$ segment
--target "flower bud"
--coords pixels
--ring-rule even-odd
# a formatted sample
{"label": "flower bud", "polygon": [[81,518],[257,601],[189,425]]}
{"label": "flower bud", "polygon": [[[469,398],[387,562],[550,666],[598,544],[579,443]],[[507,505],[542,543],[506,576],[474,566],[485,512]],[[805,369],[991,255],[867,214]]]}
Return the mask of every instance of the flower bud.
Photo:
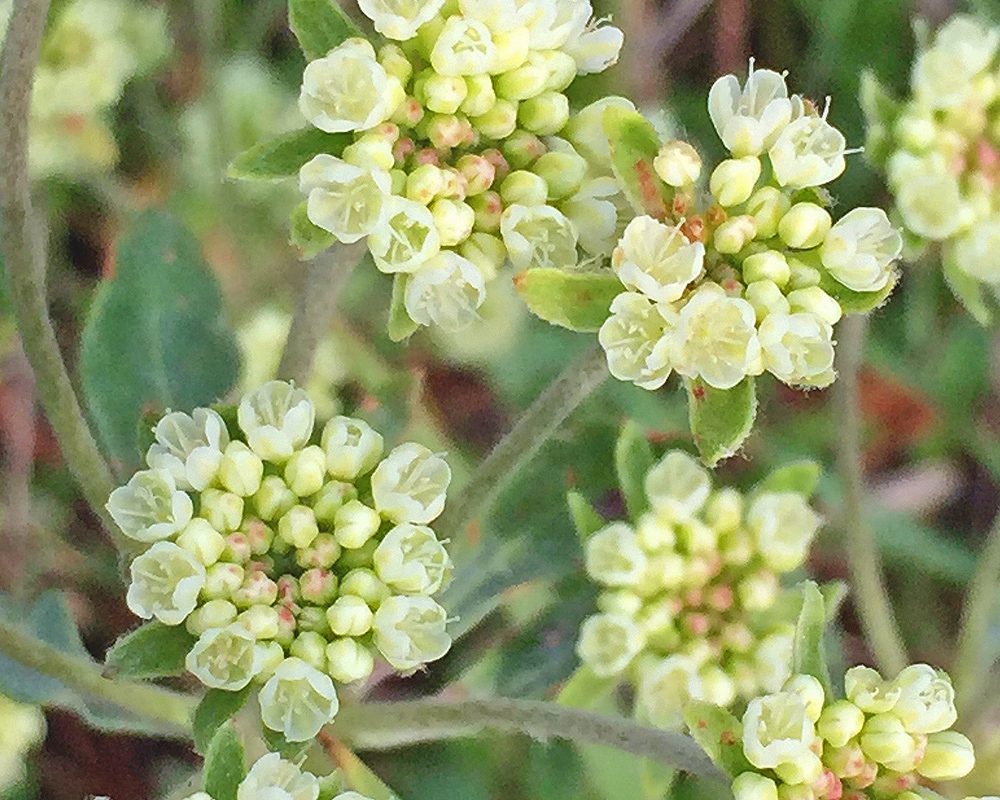
{"label": "flower bud", "polygon": [[376,575],[372,569],[359,567],[352,569],[341,579],[339,591],[341,595],[354,595],[363,599],[370,607],[375,608],[391,595],[391,591]]}
{"label": "flower bud", "polygon": [[412,62],[398,45],[390,42],[382,46],[377,53],[377,60],[387,74],[394,77],[404,86],[408,84],[413,72]]}
{"label": "flower bud", "polygon": [[334,535],[338,543],[344,548],[358,548],[367,542],[377,531],[381,523],[379,512],[355,499],[346,502],[335,514],[335,526]]}
{"label": "flower bud", "polygon": [[297,619],[292,609],[288,606],[284,605],[277,606],[278,616],[278,632],[273,639],[278,642],[284,647],[290,646],[298,629]]}
{"label": "flower bud", "polygon": [[825,703],[825,693],[822,685],[815,677],[805,674],[794,674],[786,681],[782,688],[782,692],[789,692],[799,695],[805,703],[808,717],[815,723],[819,719]]}
{"label": "flower bud", "polygon": [[232,602],[222,599],[212,599],[194,609],[185,621],[185,626],[189,633],[195,636],[199,636],[207,631],[212,629],[225,628],[236,619],[238,611],[236,607]]}
{"label": "flower bud", "polygon": [[442,247],[448,247],[456,245],[465,240],[472,231],[475,220],[474,210],[466,203],[443,198],[439,198],[429,205]]}
{"label": "flower bud", "polygon": [[309,568],[299,578],[299,586],[303,601],[319,606],[326,606],[337,596],[338,579],[331,571],[321,568]]}
{"label": "flower bud", "polygon": [[579,189],[587,173],[588,165],[584,159],[573,151],[551,151],[540,156],[531,167],[532,172],[541,177],[546,183],[548,190],[548,200],[554,200],[565,199],[576,193]]}
{"label": "flower bud", "polygon": [[759,159],[751,155],[740,158],[723,160],[713,171],[709,183],[710,191],[720,205],[727,208],[743,203],[751,196],[756,182],[760,176],[761,166]]}
{"label": "flower bud", "polygon": [[597,614],[589,617],[583,621],[576,647],[576,654],[599,676],[608,677],[620,674],[641,650],[645,642],[645,637],[632,619],[616,614]]}
{"label": "flower bud", "polygon": [[432,146],[440,151],[456,147],[464,143],[467,136],[471,131],[466,120],[455,115],[448,115],[434,114],[426,122],[426,135]]}
{"label": "flower bud", "polygon": [[662,144],[653,162],[654,169],[658,176],[668,185],[679,188],[692,185],[698,178],[703,164],[696,149],[686,141],[675,139]]}
{"label": "flower bud", "polygon": [[544,91],[549,77],[548,70],[539,51],[529,52],[526,62],[519,66],[496,76],[493,82],[497,96],[510,101],[520,101],[535,97]]}
{"label": "flower bud", "polygon": [[302,505],[296,505],[287,512],[279,519],[277,529],[278,537],[294,547],[301,548],[308,547],[319,533],[318,527],[314,513],[310,507]]}
{"label": "flower bud", "polygon": [[291,656],[282,662],[261,690],[259,696],[262,720],[267,727],[280,732],[290,741],[306,741],[315,737],[323,725],[332,720],[339,707],[337,696],[330,678],[299,658]]}
{"label": "flower bud", "polygon": [[883,713],[868,718],[863,727],[859,739],[860,745],[866,757],[880,763],[892,762],[905,759],[911,755],[916,746],[912,735],[907,732],[899,719],[891,714]]}
{"label": "flower bud", "polygon": [[353,638],[339,638],[332,641],[326,646],[327,672],[335,680],[342,683],[350,683],[368,678],[374,668],[374,659],[370,651]]}
{"label": "flower bud", "polygon": [[[788,572],[802,565],[811,542],[820,527],[821,519],[809,506],[805,496],[795,491],[763,492],[756,496],[747,513],[747,527],[753,534],[759,552],[765,565],[778,572]],[[791,377],[782,373],[781,378]],[[829,368],[829,363],[825,362],[825,368]]]}
{"label": "flower bud", "polygon": [[744,259],[741,269],[744,281],[748,284],[758,281],[771,281],[779,287],[784,287],[790,276],[790,269],[783,253],[773,250],[769,250],[753,254]]}
{"label": "flower bud", "polygon": [[191,520],[180,533],[176,540],[177,545],[194,555],[197,560],[206,567],[216,563],[225,548],[225,538],[217,531],[211,525],[208,521],[199,517]]}
{"label": "flower bud", "polygon": [[778,764],[774,769],[778,777],[787,784],[811,784],[820,778],[823,772],[823,766],[821,760],[814,752],[808,750],[799,755],[795,759]]}
{"label": "flower bud", "polygon": [[323,485],[326,475],[326,454],[320,446],[310,445],[293,453],[285,464],[283,473],[286,484],[298,497],[304,497],[318,492]]}
{"label": "flower bud", "polygon": [[494,191],[487,191],[468,198],[468,203],[473,209],[475,216],[475,229],[482,232],[493,233],[499,231],[503,209],[503,203],[498,193]]}
{"label": "flower bud", "polygon": [[342,551],[333,534],[321,531],[308,547],[296,549],[295,557],[296,563],[304,569],[313,568],[320,568],[329,569],[336,563]]}
{"label": "flower bud", "polygon": [[456,113],[467,95],[468,89],[465,79],[460,76],[447,76],[432,72],[422,84],[423,91],[422,96],[418,96],[429,110],[436,113],[450,115]]}
{"label": "flower bud", "polygon": [[720,224],[716,229],[713,236],[713,242],[716,248],[720,253],[729,254],[736,254],[756,237],[756,227],[753,217],[744,215],[731,217]]}
{"label": "flower bud", "polygon": [[503,155],[511,168],[518,170],[527,169],[538,157],[547,152],[547,148],[538,136],[526,130],[517,129],[501,143]]}
{"label": "flower bud", "polygon": [[255,647],[255,639],[243,626],[234,622],[226,627],[209,629],[201,635],[185,658],[185,667],[207,687],[231,691],[237,691],[245,687],[261,669],[261,654]]}
{"label": "flower bud", "polygon": [[324,428],[321,443],[327,457],[327,470],[331,476],[340,480],[351,481],[369,471],[379,462],[383,449],[383,437],[361,419],[339,416],[330,420]]}
{"label": "flower bud", "polygon": [[467,196],[477,195],[484,192],[492,186],[496,172],[494,165],[483,156],[472,154],[466,154],[459,158],[456,164],[457,168],[466,181],[466,190]]}
{"label": "flower bud", "polygon": [[839,321],[843,313],[840,305],[837,301],[818,286],[812,286],[807,288],[795,290],[788,293],[787,298],[792,312],[807,312],[817,317],[827,324],[832,325]]}
{"label": "flower bud", "polygon": [[268,641],[258,641],[256,647],[261,666],[260,672],[256,676],[257,681],[265,681],[271,677],[276,669],[281,664],[285,657],[284,647],[279,642],[272,639]]}
{"label": "flower bud", "polygon": [[[521,66],[526,60],[531,49],[530,41],[531,37],[530,29],[524,23],[505,30],[493,32],[493,41],[496,48],[495,62],[489,70],[491,74],[506,72]],[[506,27],[502,25],[498,27]]]}
{"label": "flower bud", "polygon": [[240,525],[239,532],[244,536],[251,555],[264,556],[269,555],[274,538],[274,531],[259,519],[251,517],[245,517]]}
{"label": "flower bud", "polygon": [[556,134],[564,127],[569,117],[569,103],[566,95],[552,91],[546,91],[522,101],[519,106],[517,116],[518,123],[526,129],[540,136]]}
{"label": "flower bud", "polygon": [[786,287],[787,290],[795,290],[812,286],[816,286],[820,284],[822,277],[820,271],[797,258],[786,256],[790,269],[790,276],[788,285]]}
{"label": "flower bud", "polygon": [[326,610],[327,620],[333,633],[339,636],[360,636],[368,632],[371,628],[374,615],[367,603],[361,597],[342,593]]}
{"label": "flower bud", "polygon": [[721,707],[727,707],[734,703],[737,697],[735,684],[732,678],[720,667],[716,665],[709,665],[700,670],[699,675],[701,686],[700,695],[705,701]]}
{"label": "flower bud", "polygon": [[237,530],[242,521],[244,505],[243,498],[235,494],[216,489],[208,488],[200,494],[199,515],[208,521],[211,526],[218,531],[225,533]]}
{"label": "flower bud", "polygon": [[[823,749],[823,763],[842,778],[854,778],[861,775],[864,771],[868,762],[856,739],[852,739],[839,748],[828,744]],[[823,715],[821,715],[821,725],[823,721]]]}
{"label": "flower bud", "polygon": [[732,792],[736,800],[779,800],[777,787],[774,780],[756,772],[745,772],[737,775],[732,784]]}
{"label": "flower bud", "polygon": [[514,170],[500,183],[499,194],[505,206],[516,203],[526,206],[540,206],[545,204],[549,191],[546,181],[540,176],[525,170]]}
{"label": "flower bud", "polygon": [[757,224],[758,238],[764,240],[769,239],[777,235],[780,221],[791,207],[791,199],[777,188],[772,186],[763,186],[752,193],[746,203],[745,212],[752,216]]}
{"label": "flower bud", "polygon": [[395,162],[393,147],[393,141],[388,137],[374,133],[369,133],[359,137],[351,144],[345,147],[341,155],[342,159],[348,163],[363,169],[389,171],[394,168]]}
{"label": "flower bud", "polygon": [[317,606],[308,605],[301,608],[296,618],[296,632],[311,631],[327,637],[331,632],[326,616],[325,609]]}
{"label": "flower bud", "polygon": [[780,220],[778,227],[778,233],[781,239],[790,247],[798,249],[807,249],[819,246],[832,228],[832,220],[829,213],[819,205],[809,202],[800,202],[791,207]]}
{"label": "flower bud", "polygon": [[790,306],[786,298],[777,284],[769,280],[758,280],[748,284],[744,292],[744,296],[754,309],[758,324],[770,314],[788,314]]}
{"label": "flower bud", "polygon": [[966,776],[975,766],[975,757],[972,744],[967,737],[956,731],[945,730],[931,733],[927,736],[927,744],[923,757],[916,766],[916,771],[921,775],[933,781],[952,781]]}
{"label": "flower bud", "polygon": [[278,609],[265,605],[254,605],[239,614],[236,619],[235,624],[241,626],[256,639],[272,639],[278,634],[279,626]]}
{"label": "flower bud", "polygon": [[427,205],[444,189],[444,176],[441,168],[433,164],[421,164],[411,171],[407,178],[405,194],[406,198]]}
{"label": "flower bud", "polygon": [[737,592],[741,604],[748,610],[766,610],[774,604],[780,588],[777,576],[772,570],[762,569],[748,575],[737,584]]}
{"label": "flower bud", "polygon": [[206,570],[205,584],[202,590],[202,596],[209,599],[221,598],[226,599],[231,598],[233,592],[242,584],[244,577],[244,569],[240,565],[226,562],[217,562]]}
{"label": "flower bud", "polygon": [[222,556],[226,561],[241,564],[246,564],[250,559],[252,555],[248,538],[241,532],[237,531],[227,535],[224,540],[224,547]]}
{"label": "flower bud", "polygon": [[460,244],[458,250],[461,256],[471,262],[482,274],[486,281],[492,280],[506,261],[506,249],[499,237],[482,232],[472,232],[468,239]]}
{"label": "flower bud", "polygon": [[225,489],[243,498],[254,494],[259,490],[263,474],[263,461],[247,445],[239,441],[231,441],[227,447],[220,463],[218,475],[220,482]]}
{"label": "flower bud", "polygon": [[817,733],[835,748],[844,748],[849,741],[859,734],[865,721],[863,712],[855,705],[849,701],[841,699],[833,702],[823,710],[817,722]]}
{"label": "flower bud", "polygon": [[464,77],[466,88],[465,96],[458,110],[470,117],[475,117],[487,113],[493,106],[497,99],[491,79],[488,75],[482,74],[478,75],[468,75]]}
{"label": "flower bud", "polygon": [[564,91],[574,80],[577,76],[577,63],[574,57],[567,53],[559,50],[547,50],[538,52],[542,64],[547,72],[547,77],[543,88],[558,92]]}
{"label": "flower bud", "polygon": [[817,800],[817,793],[811,785],[803,783],[799,783],[791,784],[782,782],[778,789],[778,800]]}
{"label": "flower bud", "polygon": [[296,504],[297,498],[280,476],[268,475],[263,478],[260,487],[253,497],[253,504],[258,516],[264,521],[272,521],[283,515]]}
{"label": "flower bud", "polygon": [[231,599],[239,608],[246,608],[257,605],[270,606],[277,600],[278,588],[276,583],[261,570],[252,570],[246,574],[240,586],[231,593]]}
{"label": "flower bud", "polygon": [[596,599],[596,605],[599,611],[610,614],[616,614],[628,617],[635,617],[643,607],[643,600],[639,595],[629,589],[603,590]]}
{"label": "flower bud", "polygon": [[357,490],[352,484],[337,480],[331,480],[326,483],[313,499],[312,504],[317,521],[325,527],[330,528],[334,526],[337,511],[342,507],[344,503],[357,497]]}
{"label": "flower bud", "polygon": [[298,658],[318,670],[326,672],[326,657],[325,653],[327,642],[323,636],[313,631],[304,631],[295,637],[289,648],[289,652],[292,657]]}
{"label": "flower bud", "polygon": [[511,134],[517,128],[518,114],[518,106],[516,102],[505,99],[498,99],[486,113],[472,117],[470,121],[476,130],[483,136],[489,139],[502,140]]}

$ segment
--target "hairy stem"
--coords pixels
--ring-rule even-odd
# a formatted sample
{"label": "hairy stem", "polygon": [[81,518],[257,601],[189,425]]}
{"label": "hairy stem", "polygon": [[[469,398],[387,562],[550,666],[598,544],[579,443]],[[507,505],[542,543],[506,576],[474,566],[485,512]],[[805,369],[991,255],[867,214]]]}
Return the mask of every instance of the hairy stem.
{"label": "hairy stem", "polygon": [[68,654],[9,623],[0,621],[0,652],[12,659],[45,675],[58,680],[69,688],[108,702],[144,720],[160,723],[164,734],[183,737],[191,736],[191,719],[196,703],[194,698],[148,684],[113,680],[103,677],[101,665],[88,659]]}
{"label": "hairy stem", "polygon": [[730,780],[711,760],[693,739],[684,735],[641,725],[629,719],[559,705],[549,702],[500,698],[489,698],[447,702],[424,700],[369,704],[365,703],[344,706],[339,712],[332,729],[336,736],[358,749],[383,749],[424,741],[468,737],[486,730],[519,732],[541,740],[555,737],[581,743],[603,745],[648,758],[699,777],[720,783],[719,798],[732,797],[726,788]]}
{"label": "hairy stem", "polygon": [[46,258],[43,227],[36,220],[30,197],[30,181],[27,170],[28,124],[33,78],[48,8],[48,0],[19,0],[13,9],[0,65],[0,171],[0,247],[8,277],[11,301],[24,347],[37,381],[38,396],[58,440],[63,457],[80,486],[85,498],[111,533],[122,540],[103,505],[115,485],[110,469],[98,449],[74,392],[49,319],[44,284]]}
{"label": "hairy stem", "polygon": [[861,448],[861,418],[858,394],[858,372],[863,360],[863,350],[867,319],[861,315],[851,315],[844,319],[839,329],[837,355],[838,378],[834,388],[834,400],[838,414],[837,467],[843,488],[844,504],[843,514],[846,557],[850,573],[852,590],[865,635],[880,670],[889,678],[897,674],[907,663],[906,652],[883,580],[878,552],[864,510],[864,493]]}
{"label": "hairy stem", "polygon": [[581,354],[566,367],[523,414],[514,427],[494,448],[473,474],[469,482],[446,507],[436,526],[443,538],[459,538],[465,525],[485,512],[496,496],[531,458],[572,411],[604,381],[608,374],[605,354],[600,346],[596,346]]}
{"label": "hairy stem", "polygon": [[985,545],[979,557],[975,574],[967,592],[963,608],[955,662],[952,673],[956,689],[956,696],[960,713],[964,714],[974,709],[980,699],[988,670],[983,658],[987,634],[997,597],[997,588],[1000,581],[1000,512],[994,520]]}
{"label": "hairy stem", "polygon": [[312,371],[316,350],[323,334],[328,328],[340,295],[364,251],[364,242],[353,245],[337,245],[317,255],[310,263],[298,298],[291,325],[277,374],[278,379],[293,381],[302,386],[306,384]]}

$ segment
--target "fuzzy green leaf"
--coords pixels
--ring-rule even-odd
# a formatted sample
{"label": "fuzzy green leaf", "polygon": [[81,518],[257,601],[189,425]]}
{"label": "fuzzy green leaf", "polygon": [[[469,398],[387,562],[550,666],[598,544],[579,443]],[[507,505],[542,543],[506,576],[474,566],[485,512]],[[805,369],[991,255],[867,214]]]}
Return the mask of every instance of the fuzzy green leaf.
{"label": "fuzzy green leaf", "polygon": [[690,427],[703,462],[709,466],[715,466],[719,461],[736,453],[752,429],[757,407],[753,377],[747,377],[733,388],[726,390],[716,389],[700,379],[689,379],[685,381],[689,399],[689,417]]}
{"label": "fuzzy green leaf", "polygon": [[193,719],[193,736],[196,748],[201,752],[206,752],[218,730],[244,706],[252,687],[249,685],[240,691],[229,691],[217,689],[209,689],[196,708]]}
{"label": "fuzzy green leaf", "polygon": [[204,789],[215,800],[236,800],[238,786],[246,775],[244,747],[241,739],[234,725],[227,722],[215,734],[208,745],[204,762]]}
{"label": "fuzzy green leaf", "polygon": [[942,264],[945,281],[955,297],[981,326],[987,326],[992,323],[994,315],[982,283],[961,269],[953,255],[953,248],[945,248],[942,254]]}
{"label": "fuzzy green leaf", "polygon": [[279,753],[284,759],[294,761],[301,757],[308,749],[312,742],[311,740],[291,742],[280,732],[264,727],[262,731],[264,740],[269,750]]}
{"label": "fuzzy green leaf", "polygon": [[605,525],[605,521],[592,506],[584,496],[577,492],[572,490],[567,493],[567,502],[573,523],[582,542],[584,541]]}
{"label": "fuzzy green leaf", "polygon": [[828,294],[837,300],[845,314],[860,313],[865,313],[880,306],[888,297],[896,286],[897,280],[895,274],[882,290],[867,292],[858,292],[845,287],[831,276],[825,270],[820,269],[821,276],[820,287]]}
{"label": "fuzzy green leaf", "polygon": [[153,619],[121,637],[106,653],[105,665],[109,672],[122,677],[149,678],[178,675],[185,671],[185,657],[197,640],[183,625],[169,626]]}
{"label": "fuzzy green leaf", "polygon": [[666,218],[673,198],[673,190],[659,178],[653,167],[653,161],[659,152],[660,144],[659,138],[652,124],[637,112],[613,105],[604,112],[603,128],[610,144],[612,169],[630,203],[638,214],[646,214],[661,220]]}
{"label": "fuzzy green leaf", "polygon": [[733,777],[751,768],[742,750],[742,726],[739,720],[726,709],[704,701],[693,700],[684,709],[684,719],[692,737],[705,751],[717,766]]}
{"label": "fuzzy green leaf", "polygon": [[866,143],[865,156],[882,169],[893,149],[892,130],[902,110],[903,104],[891,96],[870,70],[863,70],[860,80],[860,103],[867,122],[868,133]]}
{"label": "fuzzy green leaf", "polygon": [[289,0],[289,23],[307,60],[311,61],[325,56],[333,49],[349,38],[363,35],[359,28],[346,14],[336,0]]}
{"label": "fuzzy green leaf", "polygon": [[619,483],[630,518],[635,522],[650,505],[645,490],[645,478],[654,462],[652,450],[642,430],[635,422],[630,420],[623,427],[615,446],[615,466]]}
{"label": "fuzzy green leaf", "polygon": [[807,497],[811,496],[815,490],[821,473],[821,467],[817,462],[810,460],[801,460],[783,466],[775,470],[754,487],[753,494],[755,495],[767,492],[777,492],[792,491],[797,492]]}
{"label": "fuzzy green leaf", "polygon": [[278,180],[297,175],[301,167],[319,153],[339,156],[352,139],[350,133],[329,133],[310,126],[283,134],[254,146],[237,155],[228,167],[228,177],[251,180]]}
{"label": "fuzzy green leaf", "polygon": [[405,308],[404,301],[405,286],[409,276],[403,273],[397,273],[394,277],[387,330],[389,338],[394,342],[403,341],[413,334],[419,327],[418,323],[412,320]]}
{"label": "fuzzy green leaf", "polygon": [[611,301],[625,289],[611,270],[596,272],[568,272],[558,268],[540,267],[519,272],[514,279],[515,287],[531,311],[537,316],[550,323],[576,331],[597,331],[610,314]]}
{"label": "fuzzy green leaf", "polygon": [[809,674],[819,680],[829,690],[830,685],[829,676],[825,660],[823,640],[826,622],[825,601],[818,585],[812,581],[804,581],[800,586],[802,594],[802,606],[796,621],[793,652],[793,674]]}
{"label": "fuzzy green leaf", "polygon": [[306,260],[314,258],[321,252],[330,247],[337,241],[333,234],[315,225],[307,216],[307,202],[302,202],[292,210],[290,222],[290,243],[298,250],[300,259]]}

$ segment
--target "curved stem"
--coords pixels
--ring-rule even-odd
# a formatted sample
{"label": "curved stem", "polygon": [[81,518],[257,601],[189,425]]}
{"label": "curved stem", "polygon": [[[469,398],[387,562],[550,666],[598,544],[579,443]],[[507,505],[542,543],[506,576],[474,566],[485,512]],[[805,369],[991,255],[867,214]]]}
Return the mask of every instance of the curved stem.
{"label": "curved stem", "polygon": [[964,714],[973,709],[980,698],[985,680],[986,666],[982,662],[986,635],[993,613],[1000,576],[1000,512],[994,520],[985,545],[979,557],[975,574],[967,592],[963,608],[955,662],[952,672],[960,713]]}
{"label": "curved stem", "polygon": [[846,557],[850,573],[852,590],[865,635],[871,647],[879,669],[888,677],[896,675],[907,663],[906,652],[883,580],[878,552],[864,512],[864,493],[861,454],[861,418],[858,400],[858,372],[863,360],[863,349],[867,318],[861,315],[850,315],[842,321],[838,336],[837,359],[838,377],[833,390],[839,424],[836,459],[844,496],[844,509],[843,513]]}
{"label": "curved stem", "polygon": [[356,245],[337,245],[319,254],[309,263],[307,273],[298,298],[291,325],[277,373],[279,379],[293,381],[302,387],[307,383],[312,370],[316,349],[332,317],[340,295],[349,280],[354,268],[364,254],[364,241]]}
{"label": "curved stem", "polygon": [[514,427],[495,447],[475,471],[469,482],[446,507],[435,527],[443,538],[458,539],[465,525],[484,512],[495,497],[530,459],[573,410],[603,382],[608,375],[606,356],[599,345],[584,352],[571,362],[565,368],[523,414]]}
{"label": "curved stem", "polygon": [[81,487],[84,497],[111,533],[123,541],[103,506],[115,485],[108,466],[98,449],[80,407],[61,356],[49,318],[44,286],[45,262],[44,231],[35,218],[30,198],[30,182],[27,169],[28,124],[34,70],[37,61],[48,8],[48,0],[19,0],[14,7],[0,64],[0,179],[0,247],[8,276],[11,301],[25,350],[36,377],[38,395],[67,465]]}
{"label": "curved stem", "polygon": [[[358,749],[385,749],[423,741],[468,737],[487,730],[520,732],[537,739],[560,738],[582,743],[608,746],[656,761],[728,787],[730,779],[712,761],[693,739],[684,735],[641,725],[629,719],[563,706],[549,702],[500,698],[445,702],[426,700],[347,705],[340,710],[332,728],[334,734]],[[732,795],[720,786],[719,799]]]}
{"label": "curved stem", "polygon": [[108,702],[143,719],[161,723],[163,734],[187,737],[191,736],[191,719],[196,703],[194,698],[148,684],[113,680],[103,677],[101,665],[88,659],[68,654],[9,623],[0,621],[0,652],[14,660],[45,675],[58,680],[69,688]]}

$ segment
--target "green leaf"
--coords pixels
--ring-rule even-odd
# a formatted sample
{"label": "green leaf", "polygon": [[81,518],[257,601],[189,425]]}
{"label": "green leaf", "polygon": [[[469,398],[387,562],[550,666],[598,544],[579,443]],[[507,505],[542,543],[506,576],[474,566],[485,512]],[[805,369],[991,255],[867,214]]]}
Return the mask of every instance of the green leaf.
{"label": "green leaf", "polygon": [[350,133],[328,133],[311,126],[283,134],[254,146],[237,155],[229,165],[227,173],[230,178],[254,180],[278,180],[297,175],[301,167],[319,153],[339,156],[352,139]]}
{"label": "green leaf", "polygon": [[648,758],[643,758],[641,763],[640,786],[644,797],[648,800],[662,800],[667,796],[677,774],[675,770],[666,765]]}
{"label": "green leaf", "polygon": [[646,214],[661,220],[667,218],[674,191],[658,177],[653,167],[653,161],[659,152],[660,144],[659,137],[652,124],[639,113],[617,106],[611,106],[604,112],[603,128],[610,144],[612,169],[620,184],[626,197],[637,213]]}
{"label": "green leaf", "polygon": [[281,732],[275,731],[265,726],[262,730],[264,740],[267,745],[269,750],[279,753],[284,759],[294,761],[301,757],[308,749],[313,740],[291,742]]}
{"label": "green leaf", "polygon": [[805,581],[799,585],[802,592],[802,606],[796,622],[793,651],[793,674],[807,674],[817,678],[829,691],[830,685],[829,675],[825,661],[823,640],[826,622],[826,615],[824,598],[817,584],[812,581]]}
{"label": "green leaf", "polygon": [[616,443],[614,456],[616,472],[629,515],[633,522],[637,522],[642,513],[650,506],[645,489],[645,478],[654,462],[652,450],[641,428],[635,422],[630,420],[624,425]]}
{"label": "green leaf", "polygon": [[563,685],[556,699],[556,703],[563,706],[595,710],[600,709],[611,695],[619,681],[617,677],[602,677],[595,674],[591,668],[584,664],[579,667]]}
{"label": "green leaf", "polygon": [[982,283],[961,269],[954,255],[954,248],[945,247],[942,252],[942,264],[945,281],[955,297],[981,326],[989,326],[993,320],[993,310],[988,302]]}
{"label": "green leaf", "polygon": [[335,739],[332,746],[335,751],[337,765],[352,789],[372,800],[399,800],[398,795],[379,778],[354,752]]}
{"label": "green leaf", "polygon": [[820,287],[828,294],[837,300],[845,314],[866,313],[880,306],[888,297],[896,286],[897,280],[895,274],[882,290],[868,292],[860,292],[849,289],[838,282],[823,270],[821,274]]}
{"label": "green leaf", "polygon": [[289,0],[289,23],[307,60],[311,61],[325,56],[333,49],[349,38],[363,35],[359,28],[346,14],[335,0]]}
{"label": "green leaf", "polygon": [[185,657],[197,640],[183,625],[168,626],[154,619],[118,639],[106,653],[105,664],[110,673],[121,676],[136,678],[151,678],[178,675],[185,671]]}
{"label": "green leaf", "polygon": [[860,104],[866,119],[869,131],[865,154],[867,158],[882,168],[892,150],[891,133],[903,107],[902,102],[894,99],[878,80],[871,70],[863,70],[860,79]]}
{"label": "green leaf", "polygon": [[209,689],[196,708],[193,719],[193,734],[195,745],[199,752],[206,752],[218,730],[234,715],[240,710],[245,703],[251,691],[251,686],[249,685],[240,691],[229,691],[217,689]]}
{"label": "green leaf", "polygon": [[752,489],[754,495],[771,492],[795,491],[808,498],[812,495],[816,488],[821,472],[821,467],[817,462],[810,460],[802,460],[785,465],[773,471]]}
{"label": "green leaf", "polygon": [[742,745],[742,726],[739,720],[726,709],[704,701],[693,700],[686,706],[683,717],[692,737],[705,751],[717,766],[733,777],[751,768],[743,752]]}
{"label": "green leaf", "polygon": [[733,388],[726,390],[716,389],[699,378],[685,380],[689,398],[689,417],[690,427],[703,461],[707,466],[712,466],[736,453],[750,432],[755,418],[757,406],[753,377],[748,376]]}
{"label": "green leaf", "polygon": [[243,743],[233,723],[226,723],[216,733],[209,744],[205,756],[203,772],[205,791],[215,800],[236,800],[238,786],[247,774]]}
{"label": "green leaf", "polygon": [[115,276],[99,287],[83,332],[80,359],[82,384],[89,411],[102,442],[118,471],[128,472],[142,467],[142,455],[137,446],[136,431],[139,419],[149,411],[186,410],[213,402],[235,383],[240,366],[236,340],[223,321],[221,296],[217,280],[200,255],[198,243],[177,220],[154,209],[139,216],[130,234],[119,243]]}
{"label": "green leaf", "polygon": [[572,520],[581,541],[585,541],[591,535],[604,526],[605,521],[582,494],[572,490],[567,493],[567,502]]}
{"label": "green leaf", "polygon": [[399,342],[405,340],[415,332],[419,326],[407,313],[404,303],[404,294],[408,276],[403,273],[398,273],[394,276],[387,331],[389,338],[394,342]]}
{"label": "green leaf", "polygon": [[537,316],[550,323],[576,331],[597,331],[610,314],[610,306],[613,299],[625,290],[615,274],[610,269],[596,272],[568,272],[559,268],[539,267],[519,272],[514,279],[515,287],[531,311]]}
{"label": "green leaf", "polygon": [[298,250],[300,259],[307,260],[314,258],[320,253],[330,247],[337,241],[333,234],[315,225],[307,216],[307,202],[302,202],[292,210],[290,222],[290,243]]}

